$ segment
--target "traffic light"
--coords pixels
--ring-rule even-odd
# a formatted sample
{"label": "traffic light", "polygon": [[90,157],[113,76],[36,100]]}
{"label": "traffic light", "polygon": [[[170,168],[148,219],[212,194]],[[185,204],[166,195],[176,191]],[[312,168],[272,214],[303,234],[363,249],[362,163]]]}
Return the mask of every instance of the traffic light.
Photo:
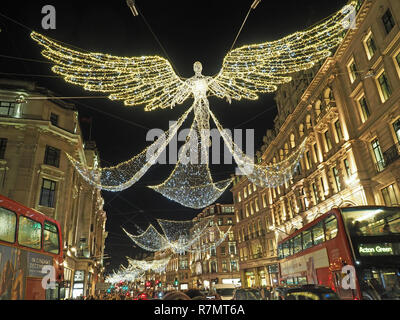
{"label": "traffic light", "polygon": [[176,288],[179,284],[179,282],[177,278],[175,278],[174,285]]}

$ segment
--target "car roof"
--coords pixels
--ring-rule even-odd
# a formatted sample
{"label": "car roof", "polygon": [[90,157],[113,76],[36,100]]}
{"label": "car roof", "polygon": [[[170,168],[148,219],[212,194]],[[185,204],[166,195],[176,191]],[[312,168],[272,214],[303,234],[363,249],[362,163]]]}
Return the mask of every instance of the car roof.
{"label": "car roof", "polygon": [[326,293],[330,292],[334,293],[334,291],[327,287],[321,286],[314,286],[304,285],[306,286],[302,286],[296,287],[288,288],[288,291],[293,292],[305,291],[314,292],[322,292]]}

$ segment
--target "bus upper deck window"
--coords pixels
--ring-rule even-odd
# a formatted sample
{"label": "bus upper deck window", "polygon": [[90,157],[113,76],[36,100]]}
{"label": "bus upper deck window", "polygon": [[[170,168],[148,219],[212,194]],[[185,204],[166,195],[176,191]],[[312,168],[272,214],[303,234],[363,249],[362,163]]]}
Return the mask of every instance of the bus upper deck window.
{"label": "bus upper deck window", "polygon": [[23,246],[35,249],[41,249],[41,235],[42,227],[41,223],[30,219],[24,216],[20,216],[19,221],[18,243]]}
{"label": "bus upper deck window", "polygon": [[0,241],[6,241],[4,242],[14,243],[15,241],[16,227],[16,214],[13,212],[4,208],[0,208]]}
{"label": "bus upper deck window", "polygon": [[47,221],[44,224],[44,251],[49,252],[54,254],[58,254],[59,252],[59,237],[58,230],[57,226]]}

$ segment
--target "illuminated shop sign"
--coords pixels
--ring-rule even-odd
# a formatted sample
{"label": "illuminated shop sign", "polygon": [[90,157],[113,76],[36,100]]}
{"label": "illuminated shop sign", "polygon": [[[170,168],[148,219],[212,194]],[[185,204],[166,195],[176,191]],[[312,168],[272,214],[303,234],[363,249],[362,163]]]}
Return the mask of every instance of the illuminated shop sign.
{"label": "illuminated shop sign", "polygon": [[394,255],[393,247],[392,244],[388,243],[384,243],[380,244],[363,244],[359,245],[359,252],[361,256],[379,256]]}

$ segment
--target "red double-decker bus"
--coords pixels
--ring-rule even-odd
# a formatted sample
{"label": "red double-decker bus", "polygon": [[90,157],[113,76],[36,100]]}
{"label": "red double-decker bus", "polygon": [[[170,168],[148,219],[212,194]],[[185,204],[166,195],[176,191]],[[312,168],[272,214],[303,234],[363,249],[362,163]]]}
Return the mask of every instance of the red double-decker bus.
{"label": "red double-decker bus", "polygon": [[[296,285],[311,284],[328,286],[336,292],[341,299],[364,299],[375,300],[400,298],[400,208],[382,207],[361,207],[334,208],[278,243],[278,254],[280,269],[281,285]],[[344,273],[348,269],[355,271],[348,274]],[[346,266],[351,266],[355,269],[349,267],[342,269]],[[352,279],[354,283],[350,285]],[[343,285],[345,281],[348,285]]]}
{"label": "red double-decker bus", "polygon": [[0,195],[0,300],[55,300],[60,299],[60,290],[63,279],[63,252],[60,226],[58,222],[34,210],[24,206],[12,200]]}

